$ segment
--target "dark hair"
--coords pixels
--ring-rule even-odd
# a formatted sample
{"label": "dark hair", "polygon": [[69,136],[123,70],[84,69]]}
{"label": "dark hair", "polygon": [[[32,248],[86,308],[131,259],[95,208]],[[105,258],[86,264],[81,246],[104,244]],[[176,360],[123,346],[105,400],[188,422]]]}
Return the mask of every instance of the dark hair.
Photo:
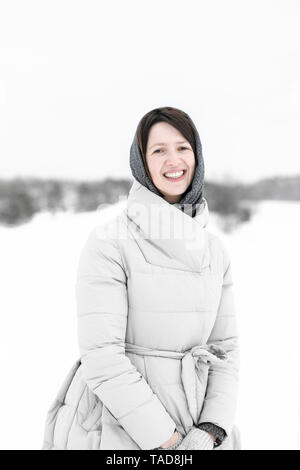
{"label": "dark hair", "polygon": [[[196,131],[193,124],[190,120],[188,115],[183,111],[177,108],[167,106],[165,107],[155,108],[143,116],[138,125],[137,130],[137,139],[141,154],[144,161],[144,165],[149,178],[151,178],[146,160],[146,151],[149,133],[151,128],[155,123],[162,122],[166,122],[176,128],[188,141],[192,147],[195,156],[196,152],[195,133]],[[197,164],[197,158],[196,160],[196,166]]]}

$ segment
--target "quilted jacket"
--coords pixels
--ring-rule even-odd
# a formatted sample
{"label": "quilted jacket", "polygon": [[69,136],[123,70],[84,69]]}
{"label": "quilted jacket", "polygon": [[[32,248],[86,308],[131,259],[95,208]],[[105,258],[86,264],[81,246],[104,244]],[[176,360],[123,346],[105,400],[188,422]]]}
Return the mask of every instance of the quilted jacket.
{"label": "quilted jacket", "polygon": [[240,448],[239,432],[234,423],[238,395],[239,351],[231,265],[229,254],[220,239],[205,228],[209,218],[207,200],[203,201],[195,217],[191,217],[149,190],[134,179],[123,211],[109,220],[94,227],[88,235],[79,257],[76,285],[79,357],[70,369],[47,414],[42,450],[73,450],[77,449],[104,450],[120,449],[137,450],[155,449],[168,440],[176,429],[185,436],[192,427],[204,422],[211,422],[224,429],[227,436],[218,450]]}

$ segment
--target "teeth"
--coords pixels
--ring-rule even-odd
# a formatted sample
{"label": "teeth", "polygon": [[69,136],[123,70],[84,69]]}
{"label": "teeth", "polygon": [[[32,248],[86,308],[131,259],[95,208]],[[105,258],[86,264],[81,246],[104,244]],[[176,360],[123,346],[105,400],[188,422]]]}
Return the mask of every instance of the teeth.
{"label": "teeth", "polygon": [[171,173],[165,173],[165,176],[173,178],[175,178],[179,177],[183,175],[184,171],[182,169],[182,171],[174,173],[175,172]]}

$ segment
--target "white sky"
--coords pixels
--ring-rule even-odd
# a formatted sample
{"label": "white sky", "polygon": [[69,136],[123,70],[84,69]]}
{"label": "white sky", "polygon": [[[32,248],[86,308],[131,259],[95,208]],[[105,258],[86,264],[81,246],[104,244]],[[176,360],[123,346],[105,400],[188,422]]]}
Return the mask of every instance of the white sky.
{"label": "white sky", "polygon": [[266,176],[300,174],[299,142],[300,120],[300,2],[296,0],[185,0],[150,0],[76,1],[72,0],[30,1],[0,0],[0,176],[32,176],[86,179],[112,177],[130,177],[129,150],[138,122],[145,113],[158,106],[175,106],[187,112],[196,124],[202,141],[207,178],[220,179],[224,177],[247,181]]}

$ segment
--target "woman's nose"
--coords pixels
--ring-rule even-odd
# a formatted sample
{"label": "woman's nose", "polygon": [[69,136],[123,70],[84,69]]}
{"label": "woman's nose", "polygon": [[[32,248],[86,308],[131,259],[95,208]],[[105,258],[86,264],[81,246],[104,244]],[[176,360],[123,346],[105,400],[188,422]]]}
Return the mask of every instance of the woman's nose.
{"label": "woman's nose", "polygon": [[181,156],[178,152],[174,151],[170,151],[166,156],[166,163],[167,163],[171,164],[175,166],[176,164],[181,162]]}

